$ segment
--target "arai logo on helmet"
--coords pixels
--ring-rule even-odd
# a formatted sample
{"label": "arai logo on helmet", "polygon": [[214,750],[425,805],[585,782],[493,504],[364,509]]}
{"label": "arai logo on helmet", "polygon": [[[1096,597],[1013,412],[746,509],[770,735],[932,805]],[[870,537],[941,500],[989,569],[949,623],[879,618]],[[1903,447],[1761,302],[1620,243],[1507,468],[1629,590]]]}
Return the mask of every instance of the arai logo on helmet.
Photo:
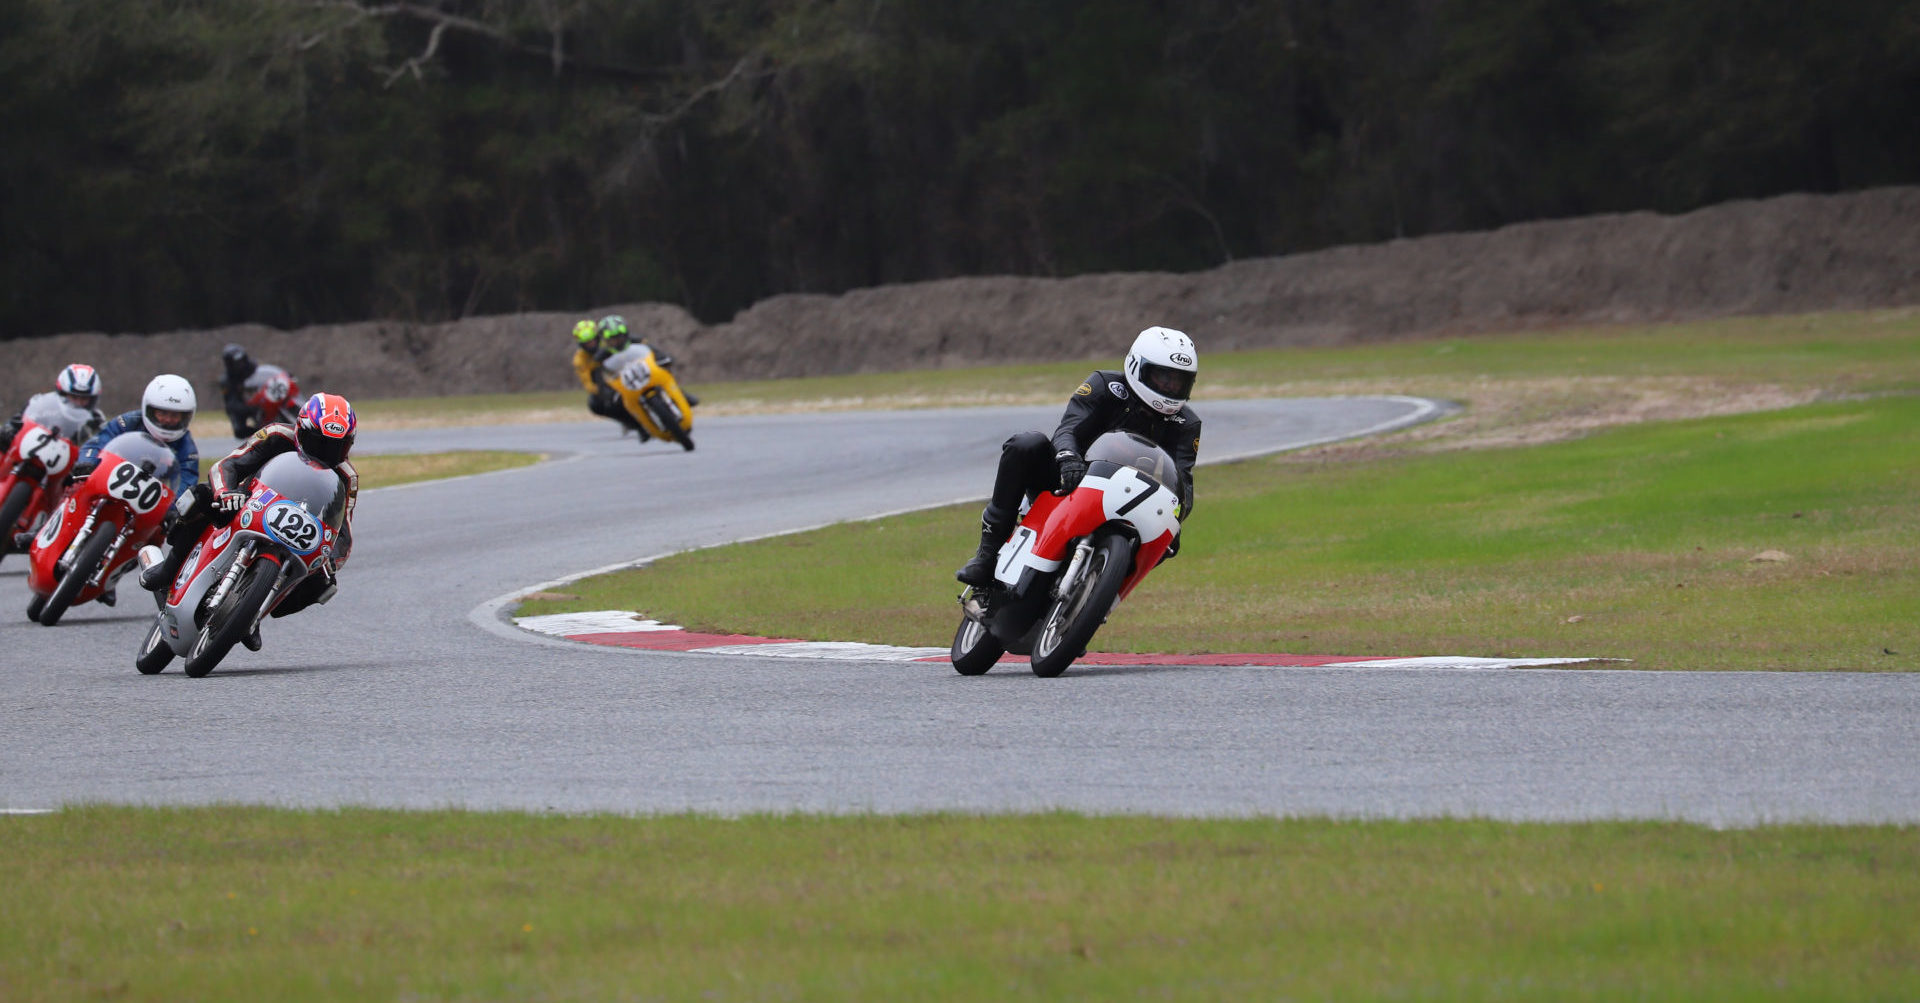
{"label": "arai logo on helmet", "polygon": [[1170,354],[1169,359],[1172,363],[1181,366],[1194,366],[1194,358],[1186,353],[1176,352]]}
{"label": "arai logo on helmet", "polygon": [[337,420],[331,419],[321,425],[323,433],[330,437],[339,437],[344,435],[346,431],[345,424]]}

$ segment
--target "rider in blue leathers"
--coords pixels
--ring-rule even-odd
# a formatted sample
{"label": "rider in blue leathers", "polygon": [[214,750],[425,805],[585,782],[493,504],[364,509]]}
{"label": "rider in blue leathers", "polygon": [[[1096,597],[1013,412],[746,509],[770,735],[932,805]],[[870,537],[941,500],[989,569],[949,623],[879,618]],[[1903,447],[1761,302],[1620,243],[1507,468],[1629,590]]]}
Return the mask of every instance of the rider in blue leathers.
{"label": "rider in blue leathers", "polygon": [[[81,447],[71,475],[76,482],[98,467],[101,450],[116,436],[129,432],[143,430],[170,448],[175,457],[174,490],[176,497],[185,496],[199,481],[199,456],[195,442],[188,430],[197,402],[191,383],[177,375],[166,374],[154,378],[147,386],[140,409],[129,411],[105,423],[97,434]],[[98,599],[105,605],[112,606],[117,598],[111,585]]]}

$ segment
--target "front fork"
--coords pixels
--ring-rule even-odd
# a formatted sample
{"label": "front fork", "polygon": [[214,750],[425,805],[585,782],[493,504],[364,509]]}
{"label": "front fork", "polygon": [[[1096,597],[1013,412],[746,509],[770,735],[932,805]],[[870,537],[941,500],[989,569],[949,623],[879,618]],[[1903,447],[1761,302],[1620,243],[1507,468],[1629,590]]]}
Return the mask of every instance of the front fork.
{"label": "front fork", "polygon": [[1051,594],[1055,600],[1064,600],[1077,590],[1088,559],[1093,551],[1092,537],[1085,537],[1078,542],[1067,568],[1057,580]]}

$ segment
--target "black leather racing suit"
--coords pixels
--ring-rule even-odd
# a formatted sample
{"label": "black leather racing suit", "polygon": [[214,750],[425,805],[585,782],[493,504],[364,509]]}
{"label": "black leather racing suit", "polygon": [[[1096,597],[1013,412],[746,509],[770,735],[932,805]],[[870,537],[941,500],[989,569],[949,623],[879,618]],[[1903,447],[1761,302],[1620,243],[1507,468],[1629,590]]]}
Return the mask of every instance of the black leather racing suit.
{"label": "black leather racing suit", "polygon": [[[203,531],[216,518],[215,498],[224,492],[248,492],[252,480],[271,458],[298,448],[295,427],[286,423],[273,423],[260,429],[214,465],[207,480],[178,497],[167,536],[167,563],[163,578],[170,580]],[[346,563],[352,548],[352,517],[357,498],[357,473],[350,461],[344,460],[333,468],[345,486],[344,507],[331,556],[331,569],[303,580],[273,611],[272,616],[281,617],[309,606],[334,581],[335,573]]]}
{"label": "black leather racing suit", "polygon": [[1122,372],[1102,370],[1093,372],[1074,392],[1051,439],[1039,431],[1016,434],[1005,442],[991,502],[982,518],[992,525],[1010,525],[1024,500],[1059,486],[1057,454],[1064,449],[1082,456],[1099,436],[1116,429],[1139,433],[1165,449],[1180,471],[1179,491],[1183,515],[1190,515],[1194,504],[1192,470],[1198,454],[1202,422],[1189,405],[1175,415],[1164,415],[1143,403],[1131,391]]}

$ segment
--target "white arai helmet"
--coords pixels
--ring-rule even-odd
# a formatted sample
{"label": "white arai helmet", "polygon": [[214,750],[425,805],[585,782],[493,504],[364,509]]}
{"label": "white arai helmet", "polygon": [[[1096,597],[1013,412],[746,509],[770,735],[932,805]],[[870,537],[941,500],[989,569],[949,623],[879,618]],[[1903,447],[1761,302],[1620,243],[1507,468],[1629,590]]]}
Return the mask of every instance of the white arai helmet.
{"label": "white arai helmet", "polygon": [[1188,400],[1197,374],[1197,352],[1190,338],[1184,332],[1158,326],[1145,329],[1137,337],[1124,361],[1125,378],[1132,391],[1157,412],[1168,415],[1177,415]]}
{"label": "white arai helmet", "polygon": [[142,418],[147,432],[156,439],[165,442],[176,441],[186,434],[197,405],[196,396],[191,384],[183,377],[171,374],[163,374],[151,379],[143,394],[142,405]]}

